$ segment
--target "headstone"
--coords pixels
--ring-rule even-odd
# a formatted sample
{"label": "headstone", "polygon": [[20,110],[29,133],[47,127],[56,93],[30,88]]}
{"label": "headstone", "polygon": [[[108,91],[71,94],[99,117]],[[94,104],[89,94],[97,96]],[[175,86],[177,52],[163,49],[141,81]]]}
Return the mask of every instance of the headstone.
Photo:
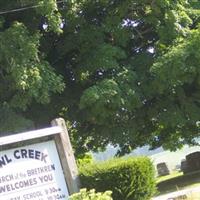
{"label": "headstone", "polygon": [[187,155],[186,157],[187,167],[187,172],[193,172],[199,170],[200,170],[200,152],[198,151]]}
{"label": "headstone", "polygon": [[188,167],[186,159],[182,159],[184,160],[181,160],[181,170],[185,175],[188,171]]}
{"label": "headstone", "polygon": [[164,162],[160,163],[159,164],[158,162],[157,167],[158,176],[163,176],[171,174],[170,173],[166,163]]}
{"label": "headstone", "polygon": [[56,119],[51,123],[57,126],[49,128],[12,135],[0,138],[0,199],[5,200],[68,200],[69,195],[79,190],[79,183],[77,169],[72,149],[66,127],[63,119]]}

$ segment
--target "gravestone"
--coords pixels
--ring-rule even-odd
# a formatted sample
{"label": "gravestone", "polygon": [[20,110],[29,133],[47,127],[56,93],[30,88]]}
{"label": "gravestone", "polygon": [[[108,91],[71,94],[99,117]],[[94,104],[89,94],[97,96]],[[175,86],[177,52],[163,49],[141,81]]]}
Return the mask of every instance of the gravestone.
{"label": "gravestone", "polygon": [[187,172],[191,172],[195,171],[200,170],[200,152],[198,151],[196,152],[191,153],[186,156],[187,170]]}
{"label": "gravestone", "polygon": [[188,171],[188,167],[186,159],[182,159],[181,162],[181,170],[185,175]]}
{"label": "gravestone", "polygon": [[66,127],[64,119],[56,119],[51,123],[54,127],[7,136],[0,138],[0,199],[5,200],[67,200],[70,194],[78,192],[79,188],[79,183],[77,169],[72,149]]}
{"label": "gravestone", "polygon": [[160,163],[159,164],[158,162],[157,167],[158,176],[163,176],[171,174],[170,173],[166,163],[164,162]]}

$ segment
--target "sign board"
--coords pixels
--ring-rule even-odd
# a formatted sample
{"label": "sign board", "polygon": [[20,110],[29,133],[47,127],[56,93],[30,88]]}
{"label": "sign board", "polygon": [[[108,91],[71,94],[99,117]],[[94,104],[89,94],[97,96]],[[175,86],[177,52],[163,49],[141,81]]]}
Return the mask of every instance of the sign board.
{"label": "sign board", "polygon": [[[51,128],[28,132],[9,136],[0,138],[0,199],[7,200],[67,200],[70,194],[78,191],[78,183],[77,170],[71,147],[72,146],[68,146],[69,141],[68,134],[66,136],[66,127],[57,126]],[[60,119],[53,122],[57,122],[64,122]]]}

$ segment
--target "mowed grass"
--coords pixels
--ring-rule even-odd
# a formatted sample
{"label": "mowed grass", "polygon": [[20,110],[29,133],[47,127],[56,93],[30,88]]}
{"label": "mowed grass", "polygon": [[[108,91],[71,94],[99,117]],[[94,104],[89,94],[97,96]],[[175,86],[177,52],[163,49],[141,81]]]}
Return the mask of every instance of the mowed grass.
{"label": "mowed grass", "polygon": [[200,171],[199,171],[184,175],[181,173],[176,173],[163,177],[159,177],[157,180],[157,184],[158,194],[156,195],[160,195],[176,191],[185,189],[190,188],[197,186],[200,186]]}
{"label": "mowed grass", "polygon": [[200,192],[198,193],[189,193],[187,196],[187,200],[200,200]]}
{"label": "mowed grass", "polygon": [[178,177],[183,175],[183,172],[174,171],[172,172],[171,173],[171,174],[165,176],[161,176],[157,177],[156,182],[157,184],[164,181],[174,178]]}

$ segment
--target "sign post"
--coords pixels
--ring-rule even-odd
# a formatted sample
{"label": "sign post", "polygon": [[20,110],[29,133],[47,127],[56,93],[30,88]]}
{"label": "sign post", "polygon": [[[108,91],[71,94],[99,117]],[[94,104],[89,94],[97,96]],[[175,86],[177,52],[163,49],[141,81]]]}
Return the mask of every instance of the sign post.
{"label": "sign post", "polygon": [[34,131],[7,136],[0,138],[0,199],[7,200],[67,200],[69,195],[79,190],[79,183],[77,169],[72,149],[66,127],[63,119],[57,119],[52,122],[53,127]]}

